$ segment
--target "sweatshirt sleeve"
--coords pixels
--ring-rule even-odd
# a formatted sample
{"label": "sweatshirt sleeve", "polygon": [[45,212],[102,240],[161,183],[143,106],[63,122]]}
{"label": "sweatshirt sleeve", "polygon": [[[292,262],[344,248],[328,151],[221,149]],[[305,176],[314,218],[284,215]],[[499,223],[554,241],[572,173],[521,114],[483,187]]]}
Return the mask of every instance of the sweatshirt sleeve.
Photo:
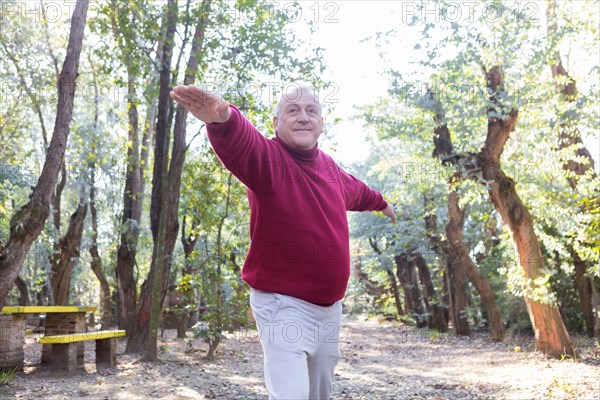
{"label": "sweatshirt sleeve", "polygon": [[275,152],[269,151],[270,143],[235,106],[230,105],[231,113],[230,117],[226,122],[218,124],[207,124],[207,136],[216,154],[227,169],[251,190],[256,193],[270,188],[279,163]]}
{"label": "sweatshirt sleeve", "polygon": [[380,192],[373,190],[360,180],[344,171],[340,167],[340,175],[347,211],[379,211],[384,209],[387,207],[387,203]]}

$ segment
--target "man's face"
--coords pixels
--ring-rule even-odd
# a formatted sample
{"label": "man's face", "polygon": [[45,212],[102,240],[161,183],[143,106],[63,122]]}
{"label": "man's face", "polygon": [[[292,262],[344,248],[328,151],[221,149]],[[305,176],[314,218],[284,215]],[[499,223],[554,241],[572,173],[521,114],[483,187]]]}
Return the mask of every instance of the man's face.
{"label": "man's face", "polygon": [[316,144],[319,137],[323,131],[323,119],[321,115],[321,108],[311,93],[305,90],[298,90],[289,92],[282,104],[280,116],[273,117],[273,124],[278,137],[286,144],[293,148],[301,150],[311,150]]}

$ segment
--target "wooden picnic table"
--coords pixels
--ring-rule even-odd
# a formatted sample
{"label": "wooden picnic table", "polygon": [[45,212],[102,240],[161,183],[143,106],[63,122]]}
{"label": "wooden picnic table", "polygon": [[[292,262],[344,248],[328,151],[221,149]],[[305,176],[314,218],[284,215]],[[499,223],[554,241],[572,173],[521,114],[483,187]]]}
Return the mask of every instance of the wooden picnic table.
{"label": "wooden picnic table", "polygon": [[[46,314],[45,325],[45,335],[49,336],[82,333],[86,332],[86,313],[95,311],[97,307],[85,306],[5,306],[0,313],[0,369],[14,369],[23,371],[24,355],[23,347],[26,329],[26,314]],[[52,357],[52,344],[44,344],[42,352],[42,363],[49,363]],[[77,364],[83,366],[84,344],[80,342],[77,349]]]}

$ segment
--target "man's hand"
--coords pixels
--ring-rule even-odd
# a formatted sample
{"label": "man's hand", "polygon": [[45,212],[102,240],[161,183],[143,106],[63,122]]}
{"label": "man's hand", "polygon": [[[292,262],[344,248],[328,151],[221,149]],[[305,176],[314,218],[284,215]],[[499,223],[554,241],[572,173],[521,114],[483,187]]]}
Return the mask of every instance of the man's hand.
{"label": "man's hand", "polygon": [[206,123],[221,123],[225,122],[229,119],[231,112],[228,103],[215,93],[209,92],[196,85],[181,85],[173,88],[170,94],[171,98],[186,108],[198,119]]}
{"label": "man's hand", "polygon": [[392,203],[388,203],[387,207],[381,211],[383,214],[390,218],[391,221],[394,225],[396,222],[396,216],[392,205],[390,204]]}

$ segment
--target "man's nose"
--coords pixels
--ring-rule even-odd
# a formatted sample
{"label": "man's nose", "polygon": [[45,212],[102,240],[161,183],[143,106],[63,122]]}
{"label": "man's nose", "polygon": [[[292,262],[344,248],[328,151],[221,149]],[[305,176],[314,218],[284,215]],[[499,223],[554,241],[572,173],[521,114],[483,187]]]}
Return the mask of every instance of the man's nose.
{"label": "man's nose", "polygon": [[299,111],[298,120],[304,122],[308,122],[308,117],[307,113],[303,110]]}

